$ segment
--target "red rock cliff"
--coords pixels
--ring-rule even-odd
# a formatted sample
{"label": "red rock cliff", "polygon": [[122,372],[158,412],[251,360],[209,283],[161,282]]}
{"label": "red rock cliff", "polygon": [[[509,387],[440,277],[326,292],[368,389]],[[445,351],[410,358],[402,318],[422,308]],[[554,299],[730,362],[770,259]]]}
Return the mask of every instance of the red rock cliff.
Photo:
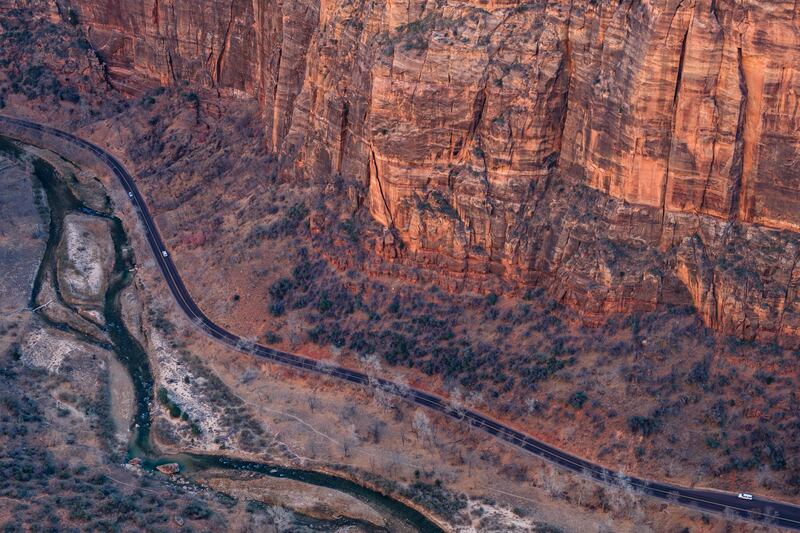
{"label": "red rock cliff", "polygon": [[[351,182],[374,218],[397,233],[406,245],[402,259],[457,273],[496,273],[526,282],[545,276],[557,279],[561,299],[587,304],[592,313],[654,304],[669,298],[691,298],[709,322],[726,330],[794,334],[794,256],[777,261],[779,274],[751,265],[768,289],[755,301],[725,307],[724,298],[739,298],[735,284],[713,286],[715,248],[728,242],[717,235],[730,223],[800,230],[800,7],[795,0],[654,0],[490,2],[395,0],[90,0],[74,4],[93,44],[104,55],[115,83],[132,91],[151,84],[201,83],[232,95],[257,97],[272,150],[293,156],[299,171],[309,174],[340,174]],[[573,198],[582,183],[605,194],[587,203]],[[621,256],[597,243],[611,237],[634,251]],[[710,248],[700,253],[704,235]],[[748,247],[766,240],[749,239]]]}

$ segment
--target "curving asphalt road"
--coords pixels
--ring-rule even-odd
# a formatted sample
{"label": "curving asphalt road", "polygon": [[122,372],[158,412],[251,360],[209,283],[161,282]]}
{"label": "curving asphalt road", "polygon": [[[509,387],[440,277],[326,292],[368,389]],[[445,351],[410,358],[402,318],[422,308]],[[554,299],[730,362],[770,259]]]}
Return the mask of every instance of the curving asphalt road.
{"label": "curving asphalt road", "polygon": [[470,409],[457,408],[438,396],[342,367],[325,364],[315,360],[250,342],[217,325],[202,312],[189,294],[172,259],[166,252],[166,247],[141,195],[128,171],[112,155],[95,145],[67,132],[29,121],[0,115],[0,121],[60,138],[93,154],[105,163],[119,180],[135,207],[145,228],[146,236],[158,265],[177,303],[189,318],[202,330],[219,341],[239,351],[292,367],[345,380],[352,383],[382,389],[411,403],[431,409],[459,422],[481,430],[511,445],[564,468],[606,484],[630,487],[641,493],[667,502],[705,511],[720,513],[727,512],[747,520],[762,521],[790,529],[800,530],[800,506],[756,497],[750,501],[741,499],[735,494],[713,490],[688,488],[666,483],[626,476],[560,450]]}

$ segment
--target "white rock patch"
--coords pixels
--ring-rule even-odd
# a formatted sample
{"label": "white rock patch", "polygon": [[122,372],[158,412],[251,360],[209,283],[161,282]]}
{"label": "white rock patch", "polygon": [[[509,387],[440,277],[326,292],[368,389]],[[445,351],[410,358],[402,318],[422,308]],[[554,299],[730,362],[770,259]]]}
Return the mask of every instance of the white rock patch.
{"label": "white rock patch", "polygon": [[99,297],[104,289],[106,275],[103,268],[104,258],[104,252],[89,232],[84,226],[85,222],[81,215],[68,215],[64,220],[64,244],[67,258],[69,263],[63,278],[67,285],[66,289],[72,294],[90,297]]}
{"label": "white rock patch", "polygon": [[[469,514],[472,520],[472,524],[467,526],[459,526],[454,530],[458,533],[482,533],[533,532],[538,530],[537,525],[535,521],[524,517],[520,517],[511,510],[497,505],[491,505],[484,502],[470,499],[466,510]],[[475,518],[473,511],[481,509],[481,517]]]}
{"label": "white rock patch", "polygon": [[44,368],[51,372],[58,372],[65,358],[75,351],[83,349],[81,345],[64,337],[54,335],[43,329],[39,329],[28,334],[21,348],[22,355],[21,360],[24,364],[35,367]]}
{"label": "white rock patch", "polygon": [[[173,351],[168,342],[159,332],[153,329],[151,340],[158,363],[160,385],[167,389],[170,399],[182,409],[198,426],[202,431],[203,435],[210,441],[210,437],[222,434],[223,428],[221,417],[213,408],[192,392],[192,383],[203,384],[203,378],[197,377],[181,362],[178,355]],[[183,381],[188,375],[190,383]]]}

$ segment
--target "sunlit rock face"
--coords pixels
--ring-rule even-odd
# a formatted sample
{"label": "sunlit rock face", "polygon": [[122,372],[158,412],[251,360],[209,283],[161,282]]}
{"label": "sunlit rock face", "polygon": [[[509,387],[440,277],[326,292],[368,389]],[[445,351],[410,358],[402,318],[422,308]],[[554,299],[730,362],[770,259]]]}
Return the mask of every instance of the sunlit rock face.
{"label": "sunlit rock face", "polygon": [[[525,284],[547,282],[554,295],[567,302],[584,302],[588,315],[653,306],[662,301],[692,301],[702,309],[731,309],[704,315],[709,323],[727,331],[783,332],[787,309],[794,308],[794,270],[776,277],[756,263],[752,267],[762,283],[779,278],[784,294],[778,306],[773,296],[750,293],[733,306],[708,301],[721,296],[700,288],[709,277],[693,265],[698,238],[715,258],[724,239],[707,237],[729,223],[795,231],[800,228],[800,9],[794,0],[709,0],[472,2],[401,0],[225,0],[91,0],[73,4],[94,46],[106,60],[112,82],[133,94],[155,84],[178,85],[186,80],[212,87],[227,95],[248,95],[258,99],[269,148],[290,158],[299,177],[340,174],[376,220],[394,231],[376,248],[389,260],[415,264],[465,279],[480,280],[490,275]],[[758,230],[746,230],[745,247],[754,251],[767,242]],[[621,258],[608,240],[634,250]],[[741,327],[745,316],[756,317],[754,326]],[[587,186],[604,194],[586,199]]]}

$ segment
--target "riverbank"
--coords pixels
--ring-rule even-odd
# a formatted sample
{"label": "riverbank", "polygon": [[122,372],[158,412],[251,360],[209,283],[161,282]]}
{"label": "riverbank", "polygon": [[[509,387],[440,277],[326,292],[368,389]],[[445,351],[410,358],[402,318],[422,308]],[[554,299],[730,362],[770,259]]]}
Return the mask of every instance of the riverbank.
{"label": "riverbank", "polygon": [[[439,529],[414,511],[379,494],[332,475],[318,474],[268,465],[216,458],[205,468],[210,458],[191,456],[160,458],[150,438],[154,387],[149,357],[139,342],[130,332],[123,319],[120,296],[130,285],[135,264],[122,224],[111,212],[105,213],[90,209],[81,199],[80,184],[70,187],[54,167],[38,157],[42,151],[34,150],[36,154],[33,165],[34,176],[48,199],[50,216],[49,253],[45,253],[31,300],[38,304],[43,291],[56,297],[46,307],[56,304],[75,315],[72,323],[51,321],[52,316],[44,316],[50,324],[66,331],[58,337],[37,333],[26,346],[25,362],[57,373],[68,356],[86,343],[108,352],[112,352],[134,380],[135,417],[127,423],[133,430],[123,427],[125,406],[114,406],[115,401],[127,401],[126,384],[121,384],[116,362],[106,361],[101,389],[109,403],[109,410],[118,415],[105,422],[116,425],[105,429],[107,433],[131,434],[128,456],[142,458],[151,466],[176,459],[192,466],[192,473],[201,473],[207,468],[215,468],[217,484],[225,467],[234,470],[238,476],[245,467],[250,471],[273,472],[276,476],[312,479],[328,488],[319,490],[305,482],[297,481],[290,493],[295,494],[302,485],[318,496],[327,494],[331,504],[318,509],[313,518],[340,521],[342,516],[351,516],[356,521],[341,525],[358,525],[366,511],[351,513],[335,503],[347,497],[368,501],[365,510],[376,504],[381,512],[372,511],[369,525],[381,529],[387,524],[402,525],[405,521],[416,530],[433,531]],[[95,338],[87,336],[82,326],[72,327],[86,319],[84,305],[100,307],[102,314],[91,317],[102,333]],[[104,241],[113,243],[112,261],[101,253]],[[273,490],[269,504],[280,505],[280,490]],[[63,286],[65,280],[72,280],[68,298]],[[81,337],[82,341],[70,341],[68,332]],[[288,491],[285,495],[290,501],[282,504],[291,508],[291,495]],[[381,513],[392,515],[390,519],[376,519]],[[346,488],[341,495],[329,487]],[[298,505],[297,511],[303,514],[304,505]],[[240,496],[247,494],[246,489],[237,491]],[[319,509],[332,511],[326,516]],[[70,279],[63,271],[70,270]],[[348,491],[357,496],[345,496]]]}

